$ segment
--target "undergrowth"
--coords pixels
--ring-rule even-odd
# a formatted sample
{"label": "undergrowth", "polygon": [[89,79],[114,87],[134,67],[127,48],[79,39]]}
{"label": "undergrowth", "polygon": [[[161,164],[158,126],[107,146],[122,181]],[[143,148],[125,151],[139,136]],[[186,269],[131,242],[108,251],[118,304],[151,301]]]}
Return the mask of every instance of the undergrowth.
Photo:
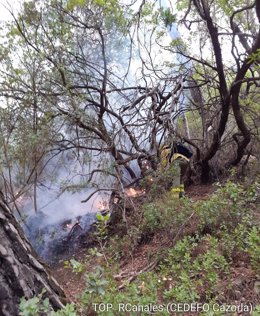
{"label": "undergrowth", "polygon": [[[255,316],[259,314],[260,307],[258,306],[260,289],[254,288],[252,281],[260,278],[260,240],[259,217],[260,187],[259,182],[246,188],[241,185],[229,181],[224,185],[219,185],[214,193],[206,199],[195,202],[186,197],[180,200],[172,199],[168,192],[139,206],[137,210],[128,216],[128,232],[125,236],[119,235],[111,236],[105,247],[97,251],[92,251],[92,256],[103,256],[105,260],[91,272],[85,273],[86,281],[86,288],[78,299],[77,308],[78,315],[146,315],[151,310],[157,315],[169,315],[166,306],[171,303],[192,303],[196,302],[206,304],[210,309],[200,311],[199,315],[225,315],[226,311],[223,306],[227,306],[252,303],[256,310],[250,314]],[[157,263],[152,271],[142,273],[131,279],[118,279],[114,276],[120,274],[120,259],[133,258],[137,247],[159,236],[161,240],[161,245],[156,252],[150,254],[149,261]],[[31,299],[25,304],[24,299],[21,303],[21,315],[36,315],[25,311],[31,303],[36,304]],[[126,309],[120,311],[119,306],[123,303]],[[76,315],[74,310],[71,314],[65,313],[56,315]],[[101,306],[113,306],[105,311]],[[236,315],[235,310],[229,315]],[[213,311],[214,306],[220,307]],[[247,310],[242,314],[247,316]],[[121,290],[117,289],[121,284]]]}

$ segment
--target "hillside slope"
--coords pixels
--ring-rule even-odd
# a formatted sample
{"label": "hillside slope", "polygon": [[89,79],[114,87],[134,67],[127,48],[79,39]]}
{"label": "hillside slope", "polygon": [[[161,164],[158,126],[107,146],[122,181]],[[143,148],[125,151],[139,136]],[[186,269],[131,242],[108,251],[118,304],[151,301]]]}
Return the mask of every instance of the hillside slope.
{"label": "hillside slope", "polygon": [[[79,315],[146,315],[150,309],[157,315],[177,315],[177,305],[182,315],[224,315],[229,311],[233,315],[259,315],[259,306],[255,312],[251,313],[260,302],[260,213],[260,188],[258,183],[247,187],[229,181],[224,185],[191,187],[187,192],[188,196],[179,200],[173,199],[168,192],[150,197],[142,196],[124,201],[125,223],[120,216],[111,217],[113,223],[103,217],[99,219],[96,233],[97,247],[89,250],[86,256],[85,249],[75,255],[75,259],[70,260],[66,264],[69,269],[64,269],[64,264],[59,265],[54,271],[58,279],[63,285],[71,300],[77,301]],[[114,214],[122,214],[122,206],[120,202],[114,209]],[[195,301],[206,305],[189,305]],[[105,308],[111,305],[111,309]],[[189,311],[193,307],[193,312]]]}

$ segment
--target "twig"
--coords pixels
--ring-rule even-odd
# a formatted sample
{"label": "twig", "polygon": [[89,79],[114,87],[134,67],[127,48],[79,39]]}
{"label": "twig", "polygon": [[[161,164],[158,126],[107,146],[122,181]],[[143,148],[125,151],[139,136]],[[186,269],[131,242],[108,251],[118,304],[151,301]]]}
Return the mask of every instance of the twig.
{"label": "twig", "polygon": [[89,201],[91,198],[93,196],[97,193],[101,191],[111,191],[114,189],[109,189],[101,188],[94,191],[94,192],[89,195],[86,199],[81,201],[81,203],[85,203]]}
{"label": "twig", "polygon": [[[118,289],[119,290],[123,289],[126,285],[128,283],[132,282],[136,277],[144,272],[146,272],[150,270],[153,270],[156,265],[158,264],[158,260],[156,260],[152,262],[145,267],[141,270],[132,275],[119,286]],[[115,277],[117,277],[116,275]]]}

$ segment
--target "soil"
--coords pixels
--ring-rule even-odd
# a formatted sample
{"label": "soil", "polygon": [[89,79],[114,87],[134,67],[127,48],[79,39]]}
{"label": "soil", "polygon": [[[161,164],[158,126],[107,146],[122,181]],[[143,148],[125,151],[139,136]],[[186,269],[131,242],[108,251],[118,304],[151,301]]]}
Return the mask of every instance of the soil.
{"label": "soil", "polygon": [[204,200],[215,191],[216,188],[212,185],[193,185],[195,186],[190,186],[186,188],[186,195],[191,198],[195,201],[200,200]]}

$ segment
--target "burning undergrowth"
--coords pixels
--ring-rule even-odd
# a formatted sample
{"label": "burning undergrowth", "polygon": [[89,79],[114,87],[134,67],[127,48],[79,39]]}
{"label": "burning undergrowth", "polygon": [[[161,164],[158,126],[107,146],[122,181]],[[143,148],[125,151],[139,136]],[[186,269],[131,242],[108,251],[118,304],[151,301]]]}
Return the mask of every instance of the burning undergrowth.
{"label": "burning undergrowth", "polygon": [[[31,243],[34,249],[40,257],[49,263],[54,263],[60,260],[65,259],[72,255],[79,248],[87,247],[92,242],[87,240],[93,225],[96,219],[96,214],[104,208],[108,199],[106,195],[102,194],[95,194],[92,196],[94,189],[89,188],[75,192],[67,191],[60,191],[58,185],[54,186],[51,185],[37,188],[37,208],[36,210],[34,196],[31,191],[19,201],[19,205],[23,218],[17,216],[18,220],[22,221],[23,228],[27,237]],[[85,203],[80,203],[87,195],[92,197]],[[59,177],[60,181],[66,176],[62,173],[63,177]]]}
{"label": "burning undergrowth", "polygon": [[[140,187],[139,183],[127,185],[122,192],[111,190],[113,194],[93,194],[94,189],[83,190],[85,192],[71,192],[65,191],[60,195],[54,190],[47,188],[38,189],[37,194],[38,211],[34,210],[33,196],[29,195],[21,200],[21,207],[26,219],[23,224],[24,230],[33,247],[39,256],[49,263],[52,264],[60,260],[66,259],[72,255],[79,249],[89,247],[94,241],[93,237],[91,233],[94,229],[95,225],[91,225],[96,221],[96,214],[105,210],[114,213],[116,208],[120,214],[115,214],[122,218],[123,215],[121,207],[115,207],[122,199],[128,201],[129,199],[142,197],[146,195],[146,190]],[[86,203],[81,203],[87,194],[90,198],[84,202]]]}
{"label": "burning undergrowth", "polygon": [[73,218],[64,219],[52,224],[48,224],[47,215],[42,212],[36,214],[29,217],[25,226],[25,231],[29,240],[30,240],[33,247],[40,257],[50,263],[54,263],[61,259],[65,258],[72,254],[78,248],[83,246],[86,241],[88,233],[91,229],[91,226],[94,222],[96,213],[92,212],[84,215]]}
{"label": "burning undergrowth", "polygon": [[[75,211],[75,204],[68,203],[67,205],[63,204],[64,208],[62,213],[60,208],[55,211],[55,207],[52,205],[46,210],[35,213],[31,213],[27,218],[24,224],[24,230],[34,249],[40,257],[49,263],[52,264],[60,260],[68,258],[78,250],[78,249],[90,246],[93,239],[90,234],[94,229],[94,225],[92,225],[96,220],[96,215],[98,212],[111,211],[109,206],[116,206],[121,199],[120,195],[111,194],[109,203],[101,199],[93,205],[93,200],[90,207],[87,202],[84,213],[82,208],[77,212]],[[136,198],[145,195],[145,190],[137,187],[129,187],[125,189],[123,196],[128,199],[131,198]],[[69,210],[71,206],[74,210],[74,211]]]}

